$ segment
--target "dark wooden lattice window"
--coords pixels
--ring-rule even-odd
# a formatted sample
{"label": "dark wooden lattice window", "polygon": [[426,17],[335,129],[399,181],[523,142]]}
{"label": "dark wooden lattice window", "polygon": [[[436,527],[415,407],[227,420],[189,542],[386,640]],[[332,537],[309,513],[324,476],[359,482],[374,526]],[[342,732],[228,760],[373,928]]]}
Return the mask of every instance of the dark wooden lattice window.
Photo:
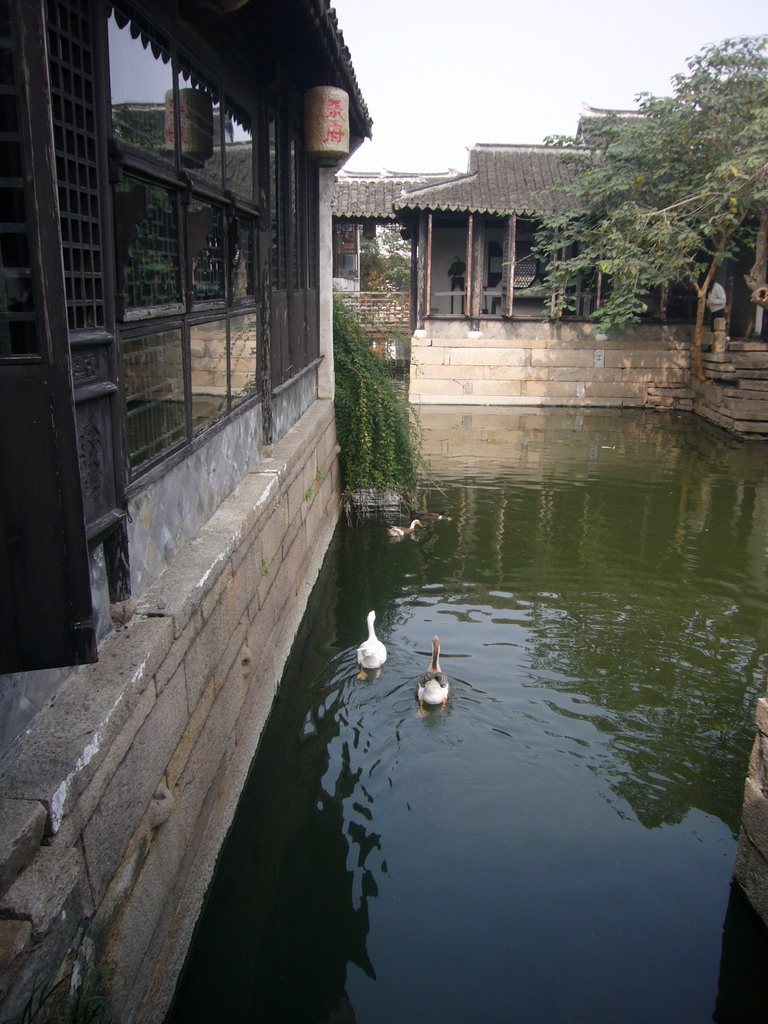
{"label": "dark wooden lattice window", "polygon": [[0,358],[38,355],[39,339],[34,303],[34,293],[27,206],[23,173],[23,159],[13,55],[14,43],[11,35],[7,0],[0,3],[0,56],[3,72],[0,82],[0,116],[2,120],[2,134],[0,138],[0,160],[4,169],[0,185]]}
{"label": "dark wooden lattice window", "polygon": [[56,204],[56,183],[49,130],[47,54],[45,50],[45,15],[41,5],[0,1],[0,227],[0,495],[0,673],[65,666],[95,659],[95,640],[75,427]]}
{"label": "dark wooden lattice window", "polygon": [[56,160],[68,322],[70,330],[103,327],[105,322],[102,286],[102,243],[99,218],[98,166],[96,149],[93,70],[91,60],[89,19],[83,5],[72,0],[51,0],[48,4],[48,25],[53,129]]}

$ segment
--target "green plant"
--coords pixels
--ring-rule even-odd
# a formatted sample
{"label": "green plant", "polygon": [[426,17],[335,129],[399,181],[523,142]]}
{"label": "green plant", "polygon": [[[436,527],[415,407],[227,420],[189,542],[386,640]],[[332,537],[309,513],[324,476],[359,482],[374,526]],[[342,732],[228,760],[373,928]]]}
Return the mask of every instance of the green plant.
{"label": "green plant", "polygon": [[359,321],[339,297],[334,297],[334,352],[336,379],[336,424],[343,478],[343,489],[346,494],[360,490],[413,492],[417,484],[419,459],[415,427],[404,392],[398,388],[385,362],[373,352],[369,339]]}
{"label": "green plant", "polygon": [[53,984],[37,981],[32,984],[30,994],[21,1010],[14,1016],[5,1020],[2,1024],[110,1024],[100,984],[100,974],[96,971],[89,971],[87,977],[81,984],[75,985],[73,981],[74,974],[68,974]]}
{"label": "green plant", "polygon": [[[670,98],[640,94],[638,116],[615,115],[595,118],[581,137],[549,140],[562,148],[562,160],[570,168],[569,203],[544,216],[536,254],[547,264],[546,279],[554,317],[571,308],[571,295],[577,281],[594,275],[602,282],[600,306],[591,316],[610,332],[636,321],[646,312],[651,293],[668,285],[679,285],[696,292],[697,310],[692,369],[702,378],[701,346],[706,297],[719,265],[751,249],[756,253],[755,269],[747,278],[755,302],[760,302],[760,286],[765,284],[765,239],[768,235],[768,36],[726,40],[687,60],[688,73],[675,76]],[[762,226],[763,258],[757,255],[758,222]]]}
{"label": "green plant", "polygon": [[464,261],[457,257],[448,269],[448,275],[451,277],[460,277],[464,275],[466,270],[466,264]]}

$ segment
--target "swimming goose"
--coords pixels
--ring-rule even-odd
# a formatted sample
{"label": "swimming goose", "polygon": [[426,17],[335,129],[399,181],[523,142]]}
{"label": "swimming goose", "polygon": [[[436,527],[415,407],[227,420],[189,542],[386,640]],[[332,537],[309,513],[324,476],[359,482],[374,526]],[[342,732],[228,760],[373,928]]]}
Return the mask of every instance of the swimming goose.
{"label": "swimming goose", "polygon": [[433,636],[432,641],[432,658],[429,668],[419,677],[417,694],[420,705],[445,705],[450,691],[448,676],[441,670],[439,663],[440,643],[438,636]]}
{"label": "swimming goose", "polygon": [[418,518],[413,518],[409,527],[394,526],[388,528],[388,534],[393,537],[400,538],[413,533],[416,526],[421,526],[423,525]]}
{"label": "swimming goose", "polygon": [[412,517],[422,521],[429,521],[446,520],[450,521],[452,517],[449,515],[430,512],[423,510],[411,510],[410,515]]}
{"label": "swimming goose", "polygon": [[376,636],[374,631],[375,611],[371,610],[367,615],[368,637],[359,647],[357,651],[357,662],[360,667],[357,679],[367,679],[366,671],[376,670],[375,679],[380,676],[382,667],[387,657],[386,647]]}

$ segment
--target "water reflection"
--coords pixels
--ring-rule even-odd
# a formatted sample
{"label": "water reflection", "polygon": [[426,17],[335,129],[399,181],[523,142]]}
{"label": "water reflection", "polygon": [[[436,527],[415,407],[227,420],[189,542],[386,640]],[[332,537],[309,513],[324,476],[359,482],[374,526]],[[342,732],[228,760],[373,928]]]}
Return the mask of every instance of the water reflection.
{"label": "water reflection", "polygon": [[[172,1019],[187,1024],[215,1019],[282,1024],[545,1021],[549,1024],[698,1024],[715,1016],[718,1024],[757,1024],[756,1008],[768,961],[768,938],[730,885],[744,774],[754,730],[754,700],[764,691],[768,652],[765,631],[768,456],[761,447],[736,446],[688,421],[612,414],[519,413],[438,409],[420,415],[430,474],[424,500],[454,516],[392,546],[384,522],[341,523],[318,581],[217,874]],[[441,636],[441,661],[453,687],[446,707],[419,713],[415,684],[429,659],[432,635]],[[371,607],[389,654],[380,679],[357,680],[355,654]]]}

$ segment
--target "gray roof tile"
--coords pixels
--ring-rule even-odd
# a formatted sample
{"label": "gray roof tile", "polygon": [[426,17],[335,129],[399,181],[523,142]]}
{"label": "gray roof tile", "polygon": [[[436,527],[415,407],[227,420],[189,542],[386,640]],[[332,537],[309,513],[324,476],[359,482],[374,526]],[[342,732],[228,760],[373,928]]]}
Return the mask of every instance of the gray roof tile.
{"label": "gray roof tile", "polygon": [[424,186],[430,182],[445,179],[449,174],[408,174],[383,171],[379,173],[346,172],[342,170],[336,177],[334,196],[332,207],[333,215],[340,218],[357,219],[395,220],[397,215],[394,207],[395,203],[407,188]]}
{"label": "gray roof tile", "polygon": [[515,213],[525,215],[564,208],[568,201],[563,187],[570,179],[570,169],[558,159],[558,150],[545,146],[478,144],[470,150],[468,172],[438,183],[410,186],[395,202],[395,210],[423,209],[480,212],[495,214]]}

